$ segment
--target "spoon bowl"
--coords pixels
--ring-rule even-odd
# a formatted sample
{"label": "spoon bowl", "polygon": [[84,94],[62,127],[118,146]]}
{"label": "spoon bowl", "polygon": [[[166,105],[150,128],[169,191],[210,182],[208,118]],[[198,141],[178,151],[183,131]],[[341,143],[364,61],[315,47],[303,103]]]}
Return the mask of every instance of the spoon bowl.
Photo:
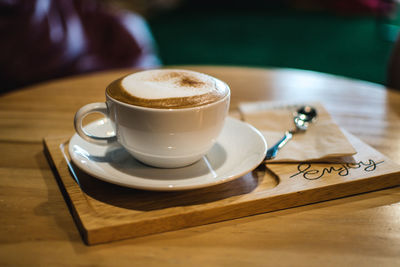
{"label": "spoon bowl", "polygon": [[301,131],[306,131],[310,123],[315,121],[317,117],[317,113],[316,109],[310,106],[301,106],[294,114],[294,123],[296,127],[296,130]]}

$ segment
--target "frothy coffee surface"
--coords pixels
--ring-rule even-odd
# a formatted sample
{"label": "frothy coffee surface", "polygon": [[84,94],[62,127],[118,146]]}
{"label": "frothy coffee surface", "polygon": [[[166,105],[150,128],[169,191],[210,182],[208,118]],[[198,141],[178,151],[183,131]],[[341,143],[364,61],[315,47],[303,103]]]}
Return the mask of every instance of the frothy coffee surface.
{"label": "frothy coffee surface", "polygon": [[205,105],[216,101],[226,96],[229,91],[229,87],[223,82],[215,78],[208,75],[188,70],[163,69],[161,70],[151,70],[134,73],[112,82],[107,89],[107,94],[111,97],[125,103],[146,107],[159,108],[184,108]]}

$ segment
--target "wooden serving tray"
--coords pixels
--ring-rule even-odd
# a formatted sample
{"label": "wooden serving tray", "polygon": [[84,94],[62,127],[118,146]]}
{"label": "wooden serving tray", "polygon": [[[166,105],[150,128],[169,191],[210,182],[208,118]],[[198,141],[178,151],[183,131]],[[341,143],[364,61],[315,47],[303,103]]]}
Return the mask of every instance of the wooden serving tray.
{"label": "wooden serving tray", "polygon": [[121,187],[101,181],[79,170],[71,161],[68,154],[68,137],[49,137],[44,140],[45,152],[53,169],[62,192],[85,242],[90,245],[174,230],[226,220],[318,202],[389,187],[400,184],[400,166],[353,136],[348,136],[359,154],[351,158],[341,159],[339,163],[269,164],[267,169],[264,165],[234,181],[206,188],[179,192],[152,192]]}

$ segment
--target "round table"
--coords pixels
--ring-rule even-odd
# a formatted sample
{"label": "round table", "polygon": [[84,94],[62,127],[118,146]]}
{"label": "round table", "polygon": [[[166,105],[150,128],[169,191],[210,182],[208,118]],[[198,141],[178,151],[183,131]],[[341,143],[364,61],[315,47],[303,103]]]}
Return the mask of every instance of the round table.
{"label": "round table", "polygon": [[[241,266],[246,265],[266,266],[321,265],[400,265],[400,188],[396,187],[315,204],[170,232],[94,246],[86,246],[82,240],[43,152],[43,137],[74,134],[73,115],[78,108],[90,102],[101,102],[105,100],[104,91],[106,85],[116,78],[133,71],[127,69],[91,74],[56,80],[21,89],[2,95],[0,99],[0,184],[0,223],[0,265],[138,265],[203,265]],[[186,66],[179,68],[191,69],[209,74],[228,82],[232,91],[231,115],[236,117],[238,104],[243,101],[280,100],[320,101],[340,126],[395,161],[400,165],[400,93],[376,84],[314,72],[288,69],[265,69],[240,67]]]}

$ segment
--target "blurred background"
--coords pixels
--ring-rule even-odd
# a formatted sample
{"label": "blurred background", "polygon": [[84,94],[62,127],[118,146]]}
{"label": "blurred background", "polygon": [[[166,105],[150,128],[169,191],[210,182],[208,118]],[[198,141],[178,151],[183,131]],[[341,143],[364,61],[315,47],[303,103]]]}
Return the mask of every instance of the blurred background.
{"label": "blurred background", "polygon": [[296,68],[322,72],[384,84],[388,83],[388,67],[392,64],[395,44],[399,31],[400,19],[397,0],[278,0],[274,1],[248,0],[114,0],[85,0],[40,0],[22,1],[0,0],[0,30],[4,40],[0,44],[0,77],[3,91],[10,90],[54,78],[101,70],[128,67],[150,68],[165,65],[198,64]]}

